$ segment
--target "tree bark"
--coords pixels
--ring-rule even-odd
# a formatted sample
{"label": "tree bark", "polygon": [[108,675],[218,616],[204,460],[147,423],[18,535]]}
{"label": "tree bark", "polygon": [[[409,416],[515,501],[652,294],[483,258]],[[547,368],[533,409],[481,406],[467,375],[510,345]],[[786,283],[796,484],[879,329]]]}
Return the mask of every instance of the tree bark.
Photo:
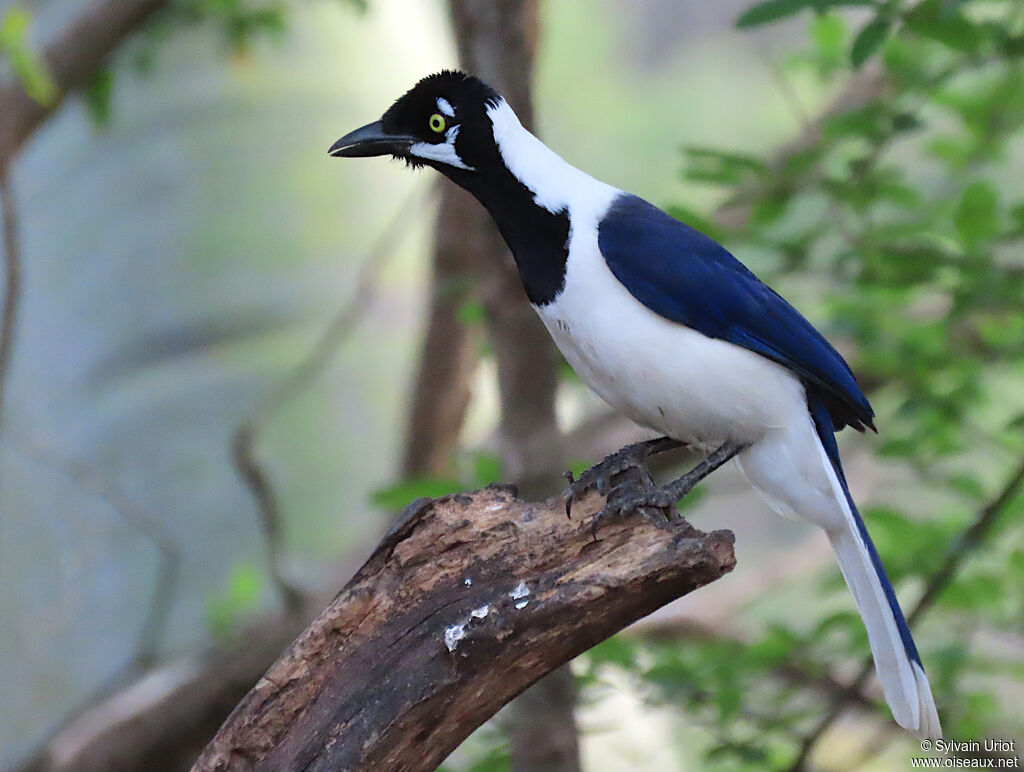
{"label": "tree bark", "polygon": [[473,493],[419,501],[410,506],[353,579],[246,696],[196,762],[192,772],[223,770],[433,770],[474,729],[529,685],[582,652],[660,606],[722,576],[734,567],[733,534],[724,530],[705,535],[680,519],[659,526],[641,518],[603,524],[595,541],[590,522],[604,500],[592,493],[574,506],[574,519],[567,519],[561,499],[526,504],[507,486],[493,486]]}

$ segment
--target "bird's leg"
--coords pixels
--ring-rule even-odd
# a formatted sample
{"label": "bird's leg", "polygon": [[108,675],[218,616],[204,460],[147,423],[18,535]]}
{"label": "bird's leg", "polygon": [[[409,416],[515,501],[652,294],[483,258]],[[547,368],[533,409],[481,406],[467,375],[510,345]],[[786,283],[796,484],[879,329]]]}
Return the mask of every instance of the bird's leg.
{"label": "bird's leg", "polygon": [[607,519],[620,519],[633,511],[649,516],[649,509],[658,509],[667,520],[679,516],[674,506],[702,480],[746,448],[746,445],[727,442],[718,448],[691,470],[677,479],[659,488],[648,481],[639,487],[627,484],[617,486],[608,493],[605,507],[595,516],[592,528],[595,532],[599,524]]}
{"label": "bird's leg", "polygon": [[599,463],[581,473],[579,479],[574,479],[571,472],[566,472],[566,477],[570,484],[565,493],[566,501],[565,505],[567,516],[571,516],[571,507],[574,499],[594,488],[602,495],[607,496],[611,490],[611,481],[614,476],[633,468],[640,469],[648,478],[645,462],[649,456],[681,447],[686,443],[667,437],[661,437],[630,444],[607,456]]}

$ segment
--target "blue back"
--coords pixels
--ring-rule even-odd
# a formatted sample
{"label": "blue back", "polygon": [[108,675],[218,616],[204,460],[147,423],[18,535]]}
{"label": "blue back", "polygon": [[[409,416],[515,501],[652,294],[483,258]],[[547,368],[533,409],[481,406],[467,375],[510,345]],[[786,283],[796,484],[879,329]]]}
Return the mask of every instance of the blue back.
{"label": "blue back", "polygon": [[709,337],[724,340],[758,353],[793,371],[804,383],[809,395],[824,404],[836,430],[848,425],[860,430],[872,426],[873,411],[844,360],[816,329],[784,299],[768,287],[718,243],[634,195],[620,195],[599,224],[598,246],[612,273],[638,301],[662,317],[685,325]]}

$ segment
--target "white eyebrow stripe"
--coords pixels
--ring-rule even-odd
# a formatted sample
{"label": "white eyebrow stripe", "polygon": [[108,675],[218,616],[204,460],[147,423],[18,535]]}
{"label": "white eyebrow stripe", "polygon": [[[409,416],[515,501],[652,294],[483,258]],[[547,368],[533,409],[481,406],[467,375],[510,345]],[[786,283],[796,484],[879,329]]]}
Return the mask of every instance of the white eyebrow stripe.
{"label": "white eyebrow stripe", "polygon": [[455,117],[455,112],[450,103],[444,97],[437,97],[436,103],[439,110],[448,117]]}

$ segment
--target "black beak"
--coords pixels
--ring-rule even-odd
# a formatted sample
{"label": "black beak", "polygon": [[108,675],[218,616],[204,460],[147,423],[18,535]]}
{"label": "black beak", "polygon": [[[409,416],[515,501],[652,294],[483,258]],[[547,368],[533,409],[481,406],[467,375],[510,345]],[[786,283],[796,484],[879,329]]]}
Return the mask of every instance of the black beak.
{"label": "black beak", "polygon": [[386,133],[382,127],[381,121],[376,121],[347,134],[333,144],[329,150],[329,155],[335,157],[366,157],[386,155],[404,155],[411,145],[418,140],[413,137]]}

